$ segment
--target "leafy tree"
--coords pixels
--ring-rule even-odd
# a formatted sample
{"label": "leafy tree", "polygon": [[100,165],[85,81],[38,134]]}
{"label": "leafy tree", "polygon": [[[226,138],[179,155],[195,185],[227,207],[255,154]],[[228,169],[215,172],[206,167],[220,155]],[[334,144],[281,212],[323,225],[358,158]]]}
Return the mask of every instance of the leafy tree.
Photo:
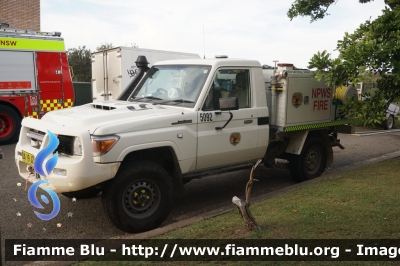
{"label": "leafy tree", "polygon": [[114,48],[112,44],[113,43],[105,43],[103,44],[102,44],[98,47],[95,49],[98,51],[102,51],[107,50],[113,48]]}
{"label": "leafy tree", "polygon": [[[374,20],[368,20],[352,33],[346,33],[342,40],[337,41],[337,49],[340,55],[336,58],[331,58],[331,56],[327,51],[319,52],[312,57],[308,67],[317,69],[314,75],[319,79],[324,78],[330,86],[339,86],[345,84],[351,83],[355,84],[362,79],[363,74],[370,72],[377,74],[377,86],[379,90],[374,95],[366,94],[366,99],[361,102],[354,99],[349,101],[343,109],[347,114],[364,119],[364,125],[373,125],[386,120],[385,111],[390,102],[400,102],[400,0],[385,0],[385,6],[380,17]],[[309,16],[312,22],[321,19],[328,15],[327,11],[330,6],[339,0],[296,0],[292,5],[287,14],[290,19],[299,16]],[[358,0],[363,4],[374,0]]]}
{"label": "leafy tree", "polygon": [[79,46],[78,48],[72,48],[67,50],[67,53],[69,64],[72,67],[74,75],[73,77],[73,81],[86,82],[90,82],[92,73],[91,72],[91,51],[84,46],[82,47]]}
{"label": "leafy tree", "polygon": [[[86,82],[91,82],[91,78],[92,74],[91,69],[91,53],[90,49],[86,49],[86,46],[80,46],[77,48],[72,48],[67,50],[67,53],[69,64],[72,67],[74,76],[73,77],[73,81]],[[113,48],[113,45],[110,43],[104,43],[96,48],[97,51],[101,51]]]}

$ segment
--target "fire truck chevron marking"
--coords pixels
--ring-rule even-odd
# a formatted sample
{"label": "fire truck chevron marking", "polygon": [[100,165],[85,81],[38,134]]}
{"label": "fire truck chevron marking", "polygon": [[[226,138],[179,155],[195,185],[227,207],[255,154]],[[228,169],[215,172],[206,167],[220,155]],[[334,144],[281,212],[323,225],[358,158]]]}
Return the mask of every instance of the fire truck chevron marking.
{"label": "fire truck chevron marking", "polygon": [[346,119],[348,120],[343,120],[331,122],[314,124],[303,125],[295,126],[288,127],[284,128],[284,132],[289,132],[294,131],[305,130],[322,128],[334,126],[349,124],[351,124],[359,121],[359,119]]}
{"label": "fire truck chevron marking", "polygon": [[13,41],[5,40],[0,39],[0,45],[3,46],[15,46],[17,45],[17,41]]}
{"label": "fire truck chevron marking", "polygon": [[[74,85],[72,82],[71,73],[63,39],[60,32],[36,32],[28,30],[12,29],[6,27],[0,30],[0,140],[0,145],[14,142],[19,138],[21,119],[27,117],[36,118],[40,119],[46,112],[72,107],[75,101],[74,90]],[[5,111],[8,115],[4,116]]]}
{"label": "fire truck chevron marking", "polygon": [[46,111],[59,110],[57,109],[69,108],[73,106],[73,102],[72,99],[66,99],[66,102],[62,103],[62,101],[58,99],[47,99],[45,100],[40,100],[41,110]]}

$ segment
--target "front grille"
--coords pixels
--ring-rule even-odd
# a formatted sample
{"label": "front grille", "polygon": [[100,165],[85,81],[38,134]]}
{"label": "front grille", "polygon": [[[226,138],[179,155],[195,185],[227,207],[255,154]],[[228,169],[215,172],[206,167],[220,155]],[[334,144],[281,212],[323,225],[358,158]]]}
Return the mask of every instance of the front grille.
{"label": "front grille", "polygon": [[[58,135],[57,136],[58,140],[59,138],[59,144],[56,150],[54,151],[58,151],[60,153],[67,155],[73,155],[74,151],[74,142],[75,138],[74,136]],[[39,138],[39,145],[32,147],[40,148],[40,146],[45,135],[45,132],[40,131],[32,129],[30,129],[27,133],[28,136],[31,140],[31,146],[32,144],[32,140],[36,142]]]}
{"label": "front grille", "polygon": [[58,135],[59,143],[58,148],[55,150],[58,151],[60,153],[62,153],[68,155],[73,155],[74,138],[75,138],[74,136]]}
{"label": "front grille", "polygon": [[34,140],[38,140],[42,141],[44,139],[45,133],[37,130],[36,130],[31,129],[27,131],[27,136]]}

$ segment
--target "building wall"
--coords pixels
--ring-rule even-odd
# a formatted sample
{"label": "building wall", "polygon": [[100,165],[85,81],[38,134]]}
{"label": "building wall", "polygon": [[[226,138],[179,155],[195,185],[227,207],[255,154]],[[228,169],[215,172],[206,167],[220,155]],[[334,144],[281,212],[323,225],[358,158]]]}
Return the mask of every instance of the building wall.
{"label": "building wall", "polygon": [[40,31],[40,0],[0,0],[0,23],[7,22],[10,28],[14,28],[26,30]]}

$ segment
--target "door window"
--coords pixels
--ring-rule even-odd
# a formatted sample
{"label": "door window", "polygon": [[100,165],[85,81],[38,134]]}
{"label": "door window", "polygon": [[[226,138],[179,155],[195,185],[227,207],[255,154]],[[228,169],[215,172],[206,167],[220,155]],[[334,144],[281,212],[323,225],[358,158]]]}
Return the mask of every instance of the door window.
{"label": "door window", "polygon": [[219,69],[213,81],[213,83],[207,96],[203,107],[203,111],[212,110],[219,110],[219,99],[229,97],[237,97],[238,99],[240,109],[246,108],[250,108],[250,88],[249,69]]}

